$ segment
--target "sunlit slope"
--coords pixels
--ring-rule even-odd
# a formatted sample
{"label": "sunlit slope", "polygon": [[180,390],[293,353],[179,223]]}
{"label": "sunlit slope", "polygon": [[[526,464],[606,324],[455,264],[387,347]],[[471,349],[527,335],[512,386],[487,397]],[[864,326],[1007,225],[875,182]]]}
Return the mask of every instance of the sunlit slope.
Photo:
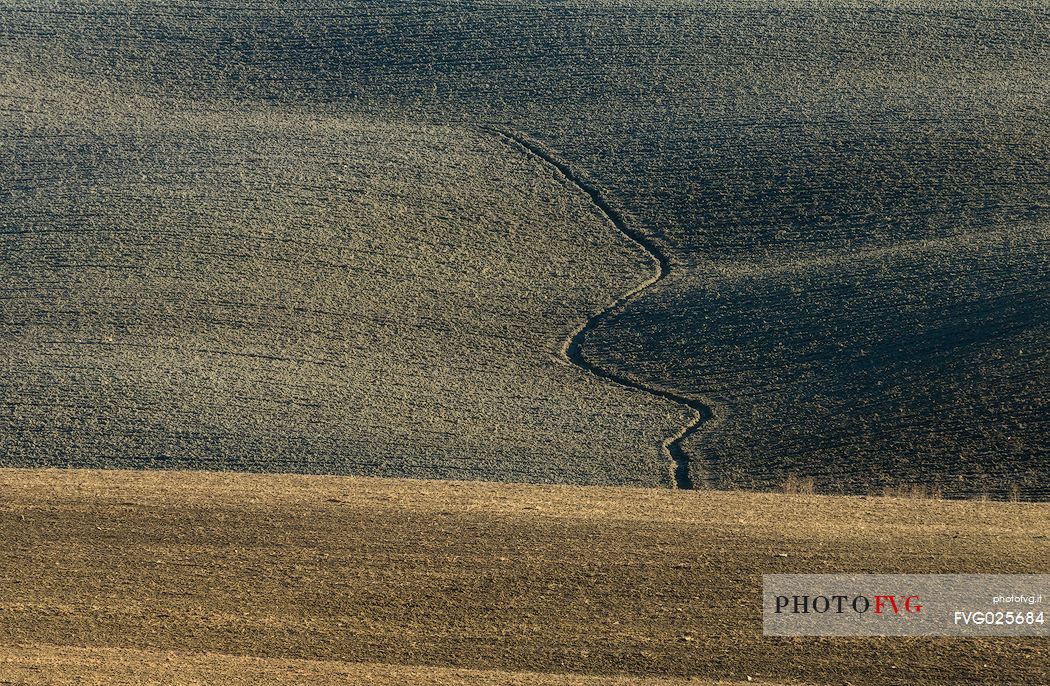
{"label": "sunlit slope", "polygon": [[[29,646],[0,646],[0,678],[20,686],[198,686],[202,684],[222,684],[226,686],[296,686],[301,684],[351,686],[745,686],[753,682],[681,677],[594,676],[586,674],[464,669],[428,666],[232,655],[212,652],[202,654],[115,648],[78,648],[62,645],[33,645]],[[768,682],[764,684],[790,685],[797,682]]]}
{"label": "sunlit slope", "polygon": [[[254,4],[242,9],[207,2],[85,4],[57,11],[27,2],[7,2],[0,46],[8,62],[42,79],[88,78],[117,93],[182,94],[222,111],[233,101],[294,103],[321,112],[369,112],[385,119],[505,125],[525,132],[559,153],[667,252],[673,269],[667,282],[581,346],[588,359],[647,384],[712,402],[715,419],[688,441],[697,483],[773,485],[788,470],[816,476],[819,488],[863,490],[898,480],[932,481],[955,493],[1005,492],[1015,483],[1032,496],[1048,481],[1045,455],[1048,317],[1045,240],[1039,232],[1050,219],[1050,14],[1041,2],[888,2],[720,3],[514,0],[425,3],[376,1]],[[968,246],[985,234],[1010,237],[1010,247],[985,252]],[[885,250],[903,257],[871,259],[870,252]],[[947,241],[932,253],[921,247],[923,241]]]}
{"label": "sunlit slope", "polygon": [[680,261],[791,255],[957,233],[1005,219],[1046,217],[1050,209],[1047,161],[1050,88],[1050,11],[1040,2],[838,2],[764,3],[597,0],[471,0],[431,3],[391,0],[253,3],[246,8],[211,2],[84,3],[62,11],[6,0],[5,51],[39,75],[66,73],[98,75],[114,89],[143,88],[223,101],[232,98],[308,102],[317,107],[373,109],[393,117],[507,122],[542,139],[623,200],[643,227],[666,242]]}
{"label": "sunlit slope", "polygon": [[0,140],[8,163],[0,171],[5,197],[1,206],[0,328],[0,452],[3,464],[233,469],[601,483],[669,484],[668,466],[658,444],[685,419],[674,405],[591,378],[576,367],[556,362],[561,343],[578,323],[651,271],[645,255],[625,242],[583,195],[537,162],[492,138],[456,129],[391,125],[350,118],[324,118],[261,107],[206,112],[181,101],[97,99],[87,89],[39,90],[30,82],[8,81],[41,106],[14,99]]}
{"label": "sunlit slope", "polygon": [[[257,674],[262,684],[278,670],[312,684],[346,671],[369,683],[434,683],[583,683],[517,672],[606,675],[655,676],[765,683],[892,685],[1045,684],[1049,662],[1045,638],[764,638],[760,624],[763,573],[1029,573],[1040,571],[1050,553],[1050,508],[1047,504],[820,497],[565,486],[154,471],[0,470],[0,678],[25,679],[18,662],[47,663],[47,648],[57,646],[50,670],[82,676],[113,674],[126,660],[151,665],[150,653],[174,653],[154,674],[199,675],[198,683],[227,683],[216,673]],[[504,671],[502,676],[458,670]],[[384,663],[370,669],[352,662]]]}

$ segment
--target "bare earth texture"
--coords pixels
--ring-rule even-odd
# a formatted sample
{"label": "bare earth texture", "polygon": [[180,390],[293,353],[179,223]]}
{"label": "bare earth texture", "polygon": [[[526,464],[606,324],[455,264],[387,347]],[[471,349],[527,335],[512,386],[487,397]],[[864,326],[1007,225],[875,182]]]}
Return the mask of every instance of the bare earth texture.
{"label": "bare earth texture", "polygon": [[303,476],[60,470],[2,470],[0,474],[0,646],[0,676],[16,683],[42,683],[40,670],[58,683],[76,673],[98,682],[119,677],[131,682],[153,663],[155,683],[191,683],[196,674],[260,675],[261,683],[278,683],[299,672],[321,681],[377,682],[590,684],[588,680],[535,674],[583,674],[846,684],[1040,684],[1050,679],[1050,655],[1045,639],[763,639],[760,624],[760,574],[776,572],[1040,572],[1050,556],[1050,509],[1047,505],[670,491],[658,489],[589,488]]}
{"label": "bare earth texture", "polygon": [[1049,367],[1046,275],[1050,272],[1050,225],[1023,226],[853,253],[850,257],[821,258],[756,267],[723,265],[704,276],[702,287],[679,280],[643,296],[637,306],[602,322],[587,340],[599,366],[631,369],[642,379],[660,376],[674,389],[691,389],[692,379],[703,378],[704,398],[713,405],[714,420],[684,442],[714,486],[777,488],[790,473],[812,477],[821,493],[864,492],[903,484],[937,488],[949,495],[988,493],[1003,499],[1013,488],[1033,499],[1048,497],[1046,416],[1050,416],[1046,371]]}
{"label": "bare earth texture", "polygon": [[[599,241],[600,218],[541,161],[518,159],[482,128],[491,125],[522,132],[560,155],[668,257],[669,276],[584,335],[579,358],[636,384],[689,398],[712,417],[684,443],[697,485],[773,488],[790,474],[815,477],[820,492],[871,492],[906,482],[938,487],[947,495],[1046,498],[1050,316],[1046,229],[1050,216],[1050,18],[1045,2],[901,0],[772,3],[593,0],[255,2],[242,6],[206,1],[43,3],[3,0],[0,45],[7,75],[23,84],[0,91],[4,141],[22,172],[4,170],[17,193],[0,206],[6,228],[4,270],[30,252],[37,294],[77,293],[88,276],[105,292],[166,286],[153,273],[193,268],[160,255],[137,262],[153,271],[130,278],[103,250],[91,267],[59,254],[37,231],[127,214],[135,230],[184,251],[202,245],[194,264],[209,273],[236,248],[271,246],[218,272],[261,273],[256,293],[276,293],[275,250],[315,224],[343,251],[364,249],[336,231],[366,210],[380,214],[377,260],[291,249],[287,270],[313,265],[316,279],[292,295],[284,279],[274,305],[320,307],[312,289],[370,308],[405,273],[442,295],[469,268],[483,270],[494,224],[525,227],[506,253],[529,258],[514,289],[496,288],[495,307],[472,318],[517,342],[524,320],[550,322],[520,342],[535,364],[569,331],[648,277],[649,264],[612,232]],[[313,426],[329,415],[310,409],[317,395],[353,405],[376,386],[413,385],[412,398],[357,417],[353,442],[325,434],[281,447],[281,454],[299,455],[310,442],[323,467],[295,457],[273,468],[308,471],[359,460],[349,471],[651,484],[667,419],[689,415],[653,397],[650,406],[606,383],[615,411],[588,400],[593,416],[552,427],[581,403],[536,404],[499,389],[473,398],[445,416],[433,394],[415,395],[423,381],[407,370],[413,354],[428,371],[474,345],[441,314],[491,290],[480,280],[450,300],[394,290],[387,318],[350,331],[281,313],[267,318],[272,336],[329,335],[310,354],[343,361],[351,344],[361,376],[332,393],[306,372],[298,398],[260,414],[272,426]],[[262,445],[254,425],[191,440],[179,426],[133,422],[129,413],[98,416],[69,402],[68,421],[87,437],[90,422],[151,437],[137,455],[186,464],[243,463],[243,445]],[[37,380],[74,374],[42,358],[85,328],[95,336],[102,314],[121,324],[141,316],[104,299],[64,324],[18,290],[4,294],[34,322],[50,317],[57,335],[28,340],[11,361]],[[180,126],[123,140],[92,135],[96,124],[76,107],[86,94],[130,103],[160,99],[173,118],[186,108],[215,112],[221,127],[182,116]],[[240,355],[296,353],[248,336],[261,319],[220,283],[197,322],[174,328],[183,347],[210,336]],[[334,130],[311,138],[295,124],[267,129],[263,146],[239,125],[243,107],[384,124],[390,144],[359,146],[363,133],[344,134],[359,152],[343,156]],[[196,366],[165,359],[161,378],[124,377],[118,397],[191,399],[189,415],[225,414],[229,405],[198,385],[205,358]],[[512,302],[522,297],[527,290],[579,285],[582,300],[559,310],[553,292],[522,321]],[[556,449],[512,464],[501,459],[536,449],[505,447],[536,420]],[[260,393],[231,414],[260,412],[271,400],[261,379],[286,374],[284,369],[221,383]],[[53,464],[77,453],[51,437],[8,464]],[[617,434],[626,406],[648,427],[634,464]],[[85,342],[68,364],[105,377],[98,345]],[[126,464],[132,453],[84,445],[79,463]],[[621,467],[603,471],[577,447],[592,438]],[[449,333],[446,348],[418,347],[413,326]],[[5,391],[41,405],[46,416],[60,405],[35,387]],[[443,273],[433,262],[450,240],[465,259]],[[494,456],[462,470],[452,444]],[[30,125],[55,109],[56,96],[70,103],[51,130]],[[484,405],[475,438],[457,419]],[[519,348],[489,339],[503,368]],[[395,246],[421,261],[418,271],[388,254]],[[165,348],[153,339],[141,354],[152,365]],[[114,178],[131,156],[141,177]],[[215,197],[195,218],[187,208],[209,193]],[[396,412],[421,419],[403,431],[393,419]],[[347,265],[341,287],[323,265]],[[432,420],[438,441],[428,442],[417,428]],[[516,379],[560,373],[531,366]],[[33,93],[44,83],[74,96]],[[5,436],[27,420],[7,415]],[[206,241],[193,227],[222,228]],[[413,445],[405,460],[385,449]],[[471,352],[462,363],[474,373],[480,361]],[[434,379],[451,398],[455,380]],[[137,339],[114,333],[120,351]],[[406,316],[410,296],[424,305]]]}
{"label": "bare earth texture", "polygon": [[345,686],[740,686],[751,682],[714,681],[705,679],[598,676],[460,669],[451,668],[236,656],[212,653],[190,654],[168,651],[146,651],[122,648],[75,648],[67,646],[34,645],[28,646],[0,647],[0,684],[7,686],[199,686],[214,684],[229,686],[265,686],[319,684],[337,684]]}
{"label": "bare earth texture", "polygon": [[11,71],[6,86],[45,106],[12,119],[0,142],[15,163],[0,170],[7,196],[0,212],[1,408],[0,461],[6,465],[107,466],[301,472],[667,486],[670,466],[659,445],[688,415],[674,404],[591,377],[562,358],[561,345],[575,326],[652,271],[646,255],[630,245],[580,191],[535,158],[488,135],[444,127],[388,125],[365,119],[318,117],[260,106],[209,112],[187,102],[99,97],[81,84],[40,85]]}

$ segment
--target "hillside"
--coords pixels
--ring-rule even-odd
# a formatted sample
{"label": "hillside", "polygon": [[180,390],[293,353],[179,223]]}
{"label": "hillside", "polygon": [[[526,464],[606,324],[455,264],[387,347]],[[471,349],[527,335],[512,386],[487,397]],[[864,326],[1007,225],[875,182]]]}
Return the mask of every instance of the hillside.
{"label": "hillside", "polygon": [[445,478],[664,485],[670,477],[659,442],[685,419],[674,405],[591,378],[559,357],[562,340],[615,292],[645,277],[650,268],[582,194],[523,152],[477,132],[288,113],[263,107],[204,112],[185,102],[98,98],[74,85],[50,92],[16,80],[20,92],[48,103],[46,113],[27,112],[4,140],[16,163],[0,172],[11,192],[3,210],[2,308],[5,424],[0,446],[6,465],[98,466],[405,475]]}
{"label": "hillside", "polygon": [[112,648],[102,649],[84,649],[65,646],[0,647],[0,677],[27,686],[105,685],[110,686],[178,686],[219,683],[229,686],[263,686],[297,684],[339,684],[343,686],[715,686],[741,686],[750,682],[731,682],[683,678],[639,678],[517,672],[311,660],[233,656],[213,653],[199,654],[181,654],[168,651],[148,651]]}
{"label": "hillside", "polygon": [[[3,136],[18,169],[5,182],[32,196],[3,204],[8,269],[18,273],[23,251],[51,250],[23,231],[57,183],[77,188],[82,176],[99,174],[102,208],[123,213],[128,198],[91,155],[97,125],[75,103],[97,97],[164,112],[179,124],[167,133],[145,130],[134,143],[105,142],[113,166],[135,155],[152,198],[141,210],[135,232],[185,231],[199,220],[169,212],[165,195],[180,194],[189,174],[223,197],[206,220],[257,243],[263,213],[304,226],[319,203],[330,231],[357,210],[376,214],[377,246],[394,236],[432,243],[416,275],[400,262],[376,266],[346,262],[360,297],[347,308],[385,318],[386,274],[412,273],[423,292],[392,292],[391,299],[429,313],[450,288],[449,310],[474,306],[455,280],[486,263],[495,223],[535,227],[501,249],[524,259],[518,283],[467,318],[514,341],[495,344],[488,362],[468,362],[470,380],[449,371],[467,345],[464,323],[408,318],[431,342],[395,355],[383,338],[415,339],[369,320],[348,382],[333,395],[303,372],[304,395],[355,405],[379,389],[398,396],[380,416],[360,415],[353,430],[329,427],[350,420],[294,404],[268,410],[270,381],[230,380],[267,398],[242,411],[272,426],[327,428],[276,432],[260,442],[247,419],[207,448],[179,427],[67,407],[78,436],[93,422],[144,435],[141,454],[171,455],[169,464],[246,466],[243,451],[315,456],[251,468],[602,483],[669,483],[659,444],[691,421],[686,408],[552,365],[549,353],[586,320],[596,323],[579,342],[580,359],[612,376],[701,406],[708,420],[680,444],[695,484],[719,487],[776,487],[788,475],[813,476],[820,492],[877,492],[903,482],[935,486],[949,496],[1046,497],[1048,287],[1046,227],[1050,210],[1050,14],[1041,3],[909,2],[692,3],[665,1],[259,2],[238,8],[207,2],[73,4],[65,8],[7,0],[0,40],[5,69]],[[486,131],[491,124],[515,131],[554,152],[660,251],[669,267],[665,278],[598,320],[590,319],[651,275],[651,258],[611,230],[571,183]],[[42,438],[33,450],[7,455],[6,464],[145,464],[117,446],[66,446],[70,439]],[[120,396],[194,396],[199,415],[226,415],[228,403],[191,388],[201,377],[189,370],[160,382],[130,373]],[[30,388],[6,387],[32,408],[50,406],[37,387],[52,373],[41,338],[4,363],[32,365]],[[279,163],[277,171],[248,168],[257,136],[244,134],[243,109],[277,120],[260,152]],[[398,187],[344,207],[335,200],[368,175]],[[207,334],[199,323],[147,344],[150,355]],[[395,142],[358,147],[350,121],[383,128]],[[80,298],[69,274],[35,261],[33,273]],[[271,354],[278,346],[222,334],[237,354]],[[77,224],[83,207],[48,206],[45,224]],[[588,389],[588,400],[546,401],[562,383]],[[30,129],[39,116],[66,134],[43,144]],[[255,186],[288,179],[295,180],[258,206]],[[37,435],[20,416],[8,414],[5,435]],[[471,253],[452,268],[434,266],[445,248]],[[301,320],[277,317],[293,339],[312,335]],[[308,260],[319,292],[338,294],[316,262]],[[311,355],[340,359],[345,343],[325,341]],[[325,122],[313,139],[299,131],[298,117]],[[500,367],[504,381],[472,376],[483,363]],[[265,281],[252,289],[278,301],[291,296]],[[471,399],[446,412],[440,405],[464,389]],[[487,455],[467,469],[455,451]],[[525,396],[517,410],[502,408],[517,392]],[[335,154],[342,136],[358,153]],[[5,307],[35,308],[12,294]],[[406,430],[397,416],[425,417]],[[520,358],[533,361],[515,373],[505,369]],[[96,377],[108,362],[83,362]],[[556,306],[578,287],[580,302]],[[489,302],[487,282],[472,294]],[[238,317],[226,306],[211,319]],[[342,162],[357,170],[333,178]],[[428,362],[412,372],[405,357]],[[421,438],[424,420],[436,439]]]}
{"label": "hillside", "polygon": [[269,684],[308,674],[314,683],[408,683],[592,684],[582,676],[617,675],[624,679],[690,677],[734,682],[852,684],[1045,684],[1050,673],[1047,643],[1038,639],[915,638],[905,639],[762,638],[761,574],[794,572],[1025,573],[1040,569],[1050,554],[1050,509],[1044,504],[831,497],[273,475],[57,470],[2,470],[0,474],[0,645],[0,678],[38,684],[42,668],[52,684],[75,675],[90,683],[160,664],[147,683],[184,683],[197,674],[254,675]]}

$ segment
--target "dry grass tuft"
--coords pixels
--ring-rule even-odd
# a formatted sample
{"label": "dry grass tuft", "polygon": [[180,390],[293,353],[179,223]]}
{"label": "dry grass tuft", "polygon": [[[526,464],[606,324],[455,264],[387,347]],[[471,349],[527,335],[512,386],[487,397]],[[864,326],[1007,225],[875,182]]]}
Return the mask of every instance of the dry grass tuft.
{"label": "dry grass tuft", "polygon": [[923,500],[932,499],[943,499],[943,493],[941,487],[936,484],[931,485],[923,484],[912,484],[902,483],[895,486],[888,486],[883,488],[882,495],[886,497],[906,498]]}
{"label": "dry grass tuft", "polygon": [[811,495],[815,494],[815,480],[811,477],[800,478],[793,473],[788,475],[783,484],[783,492],[786,494]]}

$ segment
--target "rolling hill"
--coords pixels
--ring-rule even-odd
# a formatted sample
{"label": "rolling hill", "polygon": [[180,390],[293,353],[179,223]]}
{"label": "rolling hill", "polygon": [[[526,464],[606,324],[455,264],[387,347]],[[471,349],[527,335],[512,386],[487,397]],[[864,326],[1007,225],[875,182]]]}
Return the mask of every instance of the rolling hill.
{"label": "rolling hill", "polygon": [[673,686],[755,683],[770,684],[944,685],[1046,683],[1050,662],[1045,640],[1038,638],[909,637],[905,638],[764,637],[761,630],[762,573],[1027,573],[1040,569],[1050,551],[1050,506],[1044,504],[680,491],[659,489],[184,472],[8,469],[0,478],[0,680],[97,683],[210,683],[254,677],[261,683],[642,684]]}
{"label": "rolling hill", "polygon": [[490,136],[457,129],[382,124],[371,119],[316,117],[263,107],[209,113],[179,101],[123,100],[71,88],[49,90],[22,81],[14,91],[49,104],[45,113],[27,110],[3,141],[16,163],[4,168],[3,252],[4,426],[0,447],[5,464],[268,471],[589,483],[667,484],[669,467],[659,442],[686,418],[675,406],[584,374],[559,355],[563,340],[618,290],[644,278],[651,268],[583,194],[532,157]]}
{"label": "rolling hill", "polygon": [[[25,339],[5,361],[20,370],[4,393],[39,408],[36,421],[9,412],[5,433],[33,450],[8,451],[7,464],[159,464],[248,468],[248,454],[271,454],[256,465],[276,469],[602,483],[670,483],[659,444],[691,421],[681,398],[709,416],[680,444],[692,483],[717,487],[775,487],[790,474],[814,477],[821,492],[874,492],[904,482],[933,486],[948,495],[1046,495],[1047,270],[1050,15],[1040,3],[739,3],[529,1],[252,3],[239,8],[207,2],[73,4],[63,8],[9,0],[3,4],[4,141],[12,160],[4,183],[17,191],[3,207],[9,282],[24,268],[76,299],[82,287],[28,225],[78,225],[99,207],[70,199],[90,176],[103,210],[126,215],[144,235],[216,225],[247,255],[236,278],[201,260],[195,269],[247,286],[267,252],[256,248],[274,222],[296,224],[285,237],[361,221],[385,252],[388,240],[420,260],[419,291],[387,291],[408,263],[339,262],[335,254],[289,254],[288,273],[314,270],[300,289],[309,308],[336,294],[324,261],[347,265],[350,310],[401,320],[405,308],[467,310],[489,284],[457,291],[461,271],[483,269],[497,221],[538,228],[502,250],[528,257],[518,283],[466,318],[512,339],[462,377],[441,378],[468,347],[463,321],[413,320],[435,340],[395,356],[386,341],[416,337],[366,321],[357,331],[307,330],[309,317],[277,315],[264,337],[321,338],[309,353],[316,359],[345,359],[347,339],[364,336],[344,385],[336,393],[302,364],[201,384],[201,372],[166,357],[160,368],[185,369],[184,377],[130,373],[110,392],[159,408],[189,394],[193,420],[230,428],[191,438],[186,427],[67,403],[63,413],[43,388],[83,388],[84,380],[42,361],[56,337]],[[515,132],[555,153],[666,260],[664,279],[625,301],[616,300],[649,277],[652,257],[614,232],[579,187],[486,131],[491,125]],[[140,368],[154,370],[168,348],[219,335],[204,320],[237,320],[231,303],[141,349]],[[579,360],[632,388],[552,365],[549,352],[587,320],[595,323],[579,341]],[[127,444],[74,446],[41,426],[64,415],[83,444],[89,424],[140,436]],[[133,257],[143,271],[133,278],[89,273],[101,290],[138,289],[158,269],[182,270],[161,254]],[[191,176],[216,197],[193,218],[169,206]],[[134,127],[134,139],[123,143],[89,112],[107,98]],[[227,331],[221,337],[235,354],[279,354],[286,344]],[[379,392],[397,395],[383,417],[339,412]],[[258,297],[288,305],[287,280],[259,278]],[[4,301],[31,327],[35,301],[19,290]],[[387,188],[361,199],[354,190],[378,175]],[[490,391],[483,364],[499,365],[508,376]],[[547,403],[562,383],[590,396]],[[261,396],[238,414],[227,400],[255,391]],[[532,385],[515,412],[504,409],[518,384]],[[288,393],[292,376],[302,387],[290,404],[261,410]],[[109,368],[86,344],[88,376]],[[437,267],[444,250],[462,250],[464,262]],[[555,305],[577,288],[589,294],[576,304]],[[441,404],[462,392],[471,397],[446,413]],[[524,320],[537,323],[532,337],[515,333]],[[88,325],[66,321],[60,339]],[[185,234],[170,249],[206,240]],[[432,246],[417,254],[400,239]],[[523,355],[535,364],[507,373]],[[423,417],[405,430],[397,416]],[[330,410],[309,409],[320,394]]]}

